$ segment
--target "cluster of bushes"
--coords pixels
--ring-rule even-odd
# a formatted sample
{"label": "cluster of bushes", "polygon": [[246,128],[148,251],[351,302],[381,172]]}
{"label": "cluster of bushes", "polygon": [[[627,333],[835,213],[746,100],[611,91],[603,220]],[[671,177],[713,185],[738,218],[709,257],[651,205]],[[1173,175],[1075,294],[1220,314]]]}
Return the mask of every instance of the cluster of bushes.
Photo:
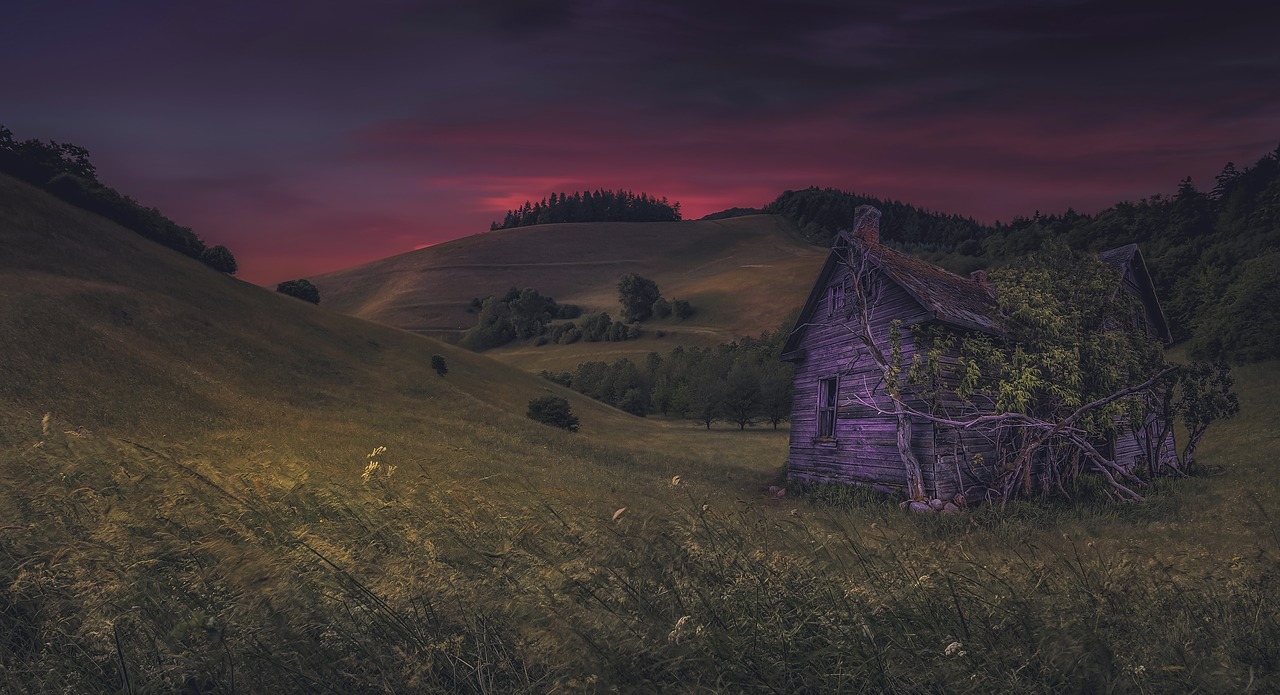
{"label": "cluster of bushes", "polygon": [[672,316],[683,321],[693,315],[694,309],[689,301],[682,299],[673,299],[669,301],[664,298],[660,297],[651,305],[652,317],[660,319]]}
{"label": "cluster of bushes", "polygon": [[527,201],[520,208],[508,211],[501,223],[492,222],[490,231],[543,224],[574,222],[634,221],[638,222],[677,221],[681,219],[680,202],[670,203],[666,197],[659,199],[644,193],[636,194],[629,191],[596,190],[588,192],[577,192],[571,195],[553,193],[538,203]]}
{"label": "cluster of bushes", "polygon": [[543,377],[635,415],[642,416],[654,413],[700,422],[709,429],[714,421],[725,421],[738,425],[740,429],[758,422],[768,422],[775,427],[790,417],[791,407],[792,365],[778,361],[777,356],[787,333],[780,331],[711,348],[685,348],[679,345],[665,357],[651,351],[641,366],[624,357],[611,363],[597,361],[582,363],[572,372],[542,372]]}
{"label": "cluster of bushes", "polygon": [[299,279],[279,283],[276,288],[277,292],[300,299],[315,304],[320,304],[320,294],[318,288],[312,283],[305,279]]}
{"label": "cluster of bushes", "polygon": [[20,141],[14,139],[10,130],[0,125],[0,171],[42,188],[66,202],[104,217],[147,238],[202,262],[221,272],[233,274],[238,270],[234,255],[223,245],[208,247],[190,228],[178,225],[155,208],[145,206],[98,181],[97,172],[85,148],[67,143],[43,142],[32,139]]}
{"label": "cluster of bushes", "polygon": [[460,340],[461,344],[474,350],[479,351],[499,346],[515,340],[543,336],[554,319],[570,319],[578,317],[581,313],[580,308],[570,304],[558,305],[552,297],[546,296],[531,288],[519,289],[513,287],[502,297],[491,295],[483,299],[476,298],[471,301],[469,310],[478,314],[477,325],[466,331]]}
{"label": "cluster of bushes", "polygon": [[477,314],[477,324],[463,333],[459,343],[473,350],[480,351],[500,346],[516,340],[536,338],[535,345],[558,344],[566,345],[578,342],[617,342],[636,339],[643,333],[637,323],[652,318],[666,318],[672,316],[684,320],[695,312],[688,300],[663,298],[655,281],[632,272],[621,277],[618,285],[619,301],[622,307],[622,319],[615,321],[608,312],[599,312],[582,317],[581,307],[570,304],[557,304],[554,299],[531,288],[519,289],[513,287],[501,297],[472,298],[467,311]]}
{"label": "cluster of bushes", "polygon": [[620,302],[623,308],[623,320],[616,321],[605,311],[582,316],[581,308],[571,304],[559,304],[552,298],[530,288],[520,289],[512,288],[504,295],[472,299],[467,310],[477,314],[477,324],[462,335],[459,343],[478,352],[517,340],[536,338],[535,345],[570,344],[578,342],[616,342],[636,339],[643,333],[637,323],[653,317],[662,318],[673,316],[685,320],[695,311],[688,301],[679,299],[669,300],[662,297],[655,281],[632,273],[622,277],[618,285]]}
{"label": "cluster of bushes", "polygon": [[572,413],[567,399],[557,396],[543,396],[531,400],[528,405],[526,416],[538,422],[575,432],[579,430],[579,419]]}
{"label": "cluster of bushes", "polygon": [[668,300],[663,297],[656,282],[635,273],[630,273],[621,277],[617,286],[620,304],[623,308],[623,319],[629,323],[639,322],[652,318],[662,319],[673,315],[682,320],[693,315],[693,307],[687,300],[677,299]]}
{"label": "cluster of bushes", "polygon": [[535,345],[544,345],[548,343],[571,344],[579,341],[588,342],[617,342],[636,339],[642,334],[639,325],[628,325],[620,321],[614,321],[606,311],[589,315],[576,322],[568,322],[554,325],[541,337],[536,341]]}

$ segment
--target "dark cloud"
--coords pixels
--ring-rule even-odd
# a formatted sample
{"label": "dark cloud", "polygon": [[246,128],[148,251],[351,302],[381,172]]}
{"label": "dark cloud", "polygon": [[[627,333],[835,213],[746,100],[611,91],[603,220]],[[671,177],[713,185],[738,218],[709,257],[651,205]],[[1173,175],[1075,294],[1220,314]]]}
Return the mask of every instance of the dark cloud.
{"label": "dark cloud", "polygon": [[238,251],[246,278],[265,281],[318,272],[482,230],[508,206],[558,190],[623,186],[680,199],[693,216],[735,205],[760,205],[785,188],[830,184],[989,219],[1071,206],[1086,210],[1171,189],[1185,175],[1205,181],[1227,160],[1250,163],[1280,140],[1280,51],[1273,35],[1280,11],[1262,3],[1224,2],[1202,4],[1081,0],[779,1],[774,2],[573,0],[546,3],[445,1],[364,3],[325,1],[177,3],[25,2],[8,6],[0,49],[0,93],[8,95],[0,119],[18,134],[79,142],[91,148],[105,179]]}

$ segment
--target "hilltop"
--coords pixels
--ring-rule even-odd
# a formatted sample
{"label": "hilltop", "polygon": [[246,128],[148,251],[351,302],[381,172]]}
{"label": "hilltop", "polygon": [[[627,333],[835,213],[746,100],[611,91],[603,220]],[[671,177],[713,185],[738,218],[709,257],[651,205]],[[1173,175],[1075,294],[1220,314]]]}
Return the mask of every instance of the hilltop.
{"label": "hilltop", "polygon": [[[709,345],[778,328],[803,301],[827,251],[804,242],[792,224],[779,216],[759,215],[712,221],[548,224],[483,233],[311,278],[320,290],[324,307],[413,332],[435,335],[454,335],[475,324],[476,316],[466,311],[471,298],[504,293],[509,287],[532,287],[562,303],[578,304],[588,311],[607,311],[618,318],[617,279],[632,271],[655,280],[665,296],[690,300],[697,313],[685,321],[668,320],[646,324],[649,336],[639,341],[606,345],[521,347],[502,348],[493,354],[527,366],[541,360],[562,361],[569,369],[577,364],[579,354],[641,355],[650,350],[666,351],[678,343]],[[668,335],[663,341],[655,338],[659,329]]]}

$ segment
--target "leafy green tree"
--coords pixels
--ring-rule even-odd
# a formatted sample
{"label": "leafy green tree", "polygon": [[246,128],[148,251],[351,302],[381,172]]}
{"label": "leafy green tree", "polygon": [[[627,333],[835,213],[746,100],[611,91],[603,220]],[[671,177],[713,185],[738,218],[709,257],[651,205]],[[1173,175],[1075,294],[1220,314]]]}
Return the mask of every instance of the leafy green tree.
{"label": "leafy green tree", "polygon": [[575,432],[579,431],[579,419],[572,413],[567,399],[559,396],[545,396],[529,400],[526,416],[538,422]]}
{"label": "leafy green tree", "polygon": [[712,423],[725,416],[725,382],[717,370],[704,370],[696,373],[687,384],[683,397],[687,399],[688,416],[701,423],[709,430]]}
{"label": "leafy green tree", "polygon": [[1276,272],[1280,264],[1280,250],[1244,262],[1239,273],[1200,317],[1195,337],[1192,342],[1192,355],[1203,358],[1214,357],[1238,363],[1244,363],[1280,357],[1280,273]]}
{"label": "leafy green tree", "polygon": [[1188,432],[1188,439],[1182,452],[1182,463],[1184,471],[1190,472],[1195,466],[1195,454],[1198,444],[1210,425],[1218,421],[1231,418],[1238,414],[1240,407],[1238,398],[1233,389],[1234,382],[1226,365],[1220,362],[1213,364],[1197,362],[1182,370],[1179,381],[1180,393],[1175,409],[1180,414]]}
{"label": "leafy green tree", "polygon": [[[1071,251],[1061,244],[1051,244],[1042,252],[992,274],[1007,336],[998,342],[986,337],[961,337],[956,394],[980,406],[974,416],[949,416],[936,410],[940,395],[950,388],[942,378],[942,356],[957,339],[956,334],[937,328],[918,327],[913,336],[922,353],[907,365],[900,353],[901,328],[896,325],[890,334],[890,354],[874,350],[897,410],[906,412],[906,422],[924,420],[951,427],[980,428],[1006,444],[993,491],[1003,499],[1064,491],[1086,470],[1105,477],[1114,493],[1128,499],[1143,499],[1134,489],[1145,484],[1135,473],[1103,455],[1093,444],[1116,432],[1120,422],[1145,423],[1162,385],[1172,378],[1173,368],[1164,363],[1160,343],[1146,331],[1141,305],[1128,292],[1116,291],[1121,278],[1091,255]],[[899,447],[910,472],[911,468],[900,437]],[[861,281],[852,284],[861,293]]]}
{"label": "leafy green tree", "polygon": [[682,299],[672,299],[671,306],[673,315],[678,319],[683,320],[691,317],[694,313],[694,309],[689,301]]}
{"label": "leafy green tree", "polygon": [[300,299],[315,304],[320,303],[320,294],[318,288],[312,283],[305,279],[300,279],[278,283],[276,290],[277,292]]}
{"label": "leafy green tree", "polygon": [[660,297],[651,305],[651,313],[653,318],[661,319],[669,317],[672,313],[672,308],[670,302],[664,298]]}
{"label": "leafy green tree", "polygon": [[[1162,347],[1136,318],[1142,316],[1142,307],[1129,293],[1116,291],[1121,278],[1090,254],[1075,252],[1056,244],[1018,264],[1011,265],[992,273],[1010,343],[995,352],[987,352],[989,372],[1001,377],[995,405],[1003,412],[1023,412],[1046,420],[1064,417],[1083,405],[1140,383],[1158,371],[1163,363]],[[1118,401],[1088,415],[1087,425],[1105,432],[1115,428],[1115,422],[1134,401]]]}
{"label": "leafy green tree", "polygon": [[445,358],[440,355],[436,354],[431,356],[431,367],[441,378],[449,372]]}
{"label": "leafy green tree", "polygon": [[490,295],[483,301],[481,309],[477,317],[477,324],[463,333],[458,343],[476,351],[481,351],[505,344],[515,339],[517,334],[512,319],[509,305],[501,299]]}
{"label": "leafy green tree", "polygon": [[775,361],[766,367],[761,383],[761,415],[776,429],[781,422],[790,419],[792,406],[793,365]]}
{"label": "leafy green tree", "polygon": [[736,360],[728,373],[723,392],[723,412],[729,421],[739,425],[740,430],[755,422],[760,413],[762,402],[761,389],[762,373],[754,359],[748,357]]}
{"label": "leafy green tree", "polygon": [[581,332],[583,341],[592,342],[607,341],[609,338],[609,332],[613,325],[613,321],[607,312],[594,314],[579,322],[578,326]]}
{"label": "leafy green tree", "polygon": [[620,278],[617,289],[620,302],[623,308],[623,321],[629,323],[648,319],[653,314],[653,305],[660,297],[660,292],[657,284],[652,280],[634,273],[628,273]]}

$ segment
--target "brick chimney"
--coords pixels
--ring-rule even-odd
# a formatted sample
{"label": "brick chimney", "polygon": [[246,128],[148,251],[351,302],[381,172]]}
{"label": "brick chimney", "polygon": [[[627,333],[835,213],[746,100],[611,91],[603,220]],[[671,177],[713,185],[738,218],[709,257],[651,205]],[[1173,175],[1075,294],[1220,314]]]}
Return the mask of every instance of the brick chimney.
{"label": "brick chimney", "polygon": [[861,240],[869,246],[879,245],[879,222],[882,214],[876,207],[869,205],[861,205],[856,208],[852,234],[852,238]]}
{"label": "brick chimney", "polygon": [[975,270],[970,273],[970,279],[980,285],[990,297],[995,298],[995,289],[993,283],[991,283],[985,270]]}

